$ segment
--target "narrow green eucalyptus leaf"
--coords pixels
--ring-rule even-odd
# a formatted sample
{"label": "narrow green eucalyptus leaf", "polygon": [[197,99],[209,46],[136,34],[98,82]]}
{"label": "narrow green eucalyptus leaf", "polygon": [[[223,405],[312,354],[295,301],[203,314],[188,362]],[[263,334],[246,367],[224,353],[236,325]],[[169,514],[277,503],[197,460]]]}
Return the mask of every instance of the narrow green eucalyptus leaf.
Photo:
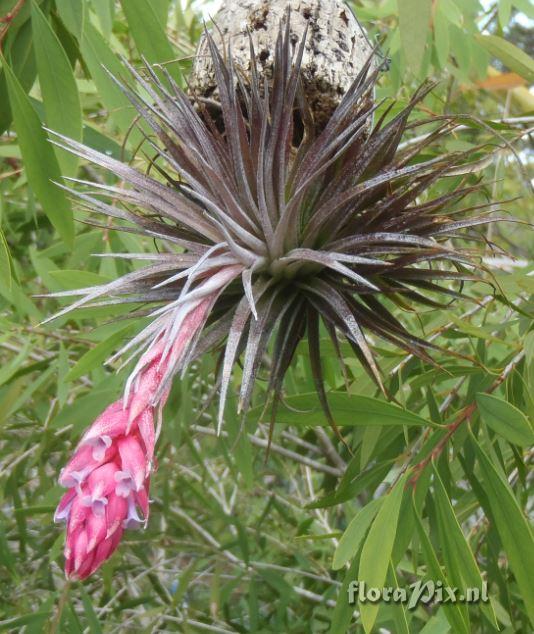
{"label": "narrow green eucalyptus leaf", "polygon": [[98,366],[101,366],[112,353],[125,338],[132,329],[132,324],[129,325],[99,343],[93,348],[87,351],[77,362],[68,373],[65,378],[66,382],[74,381],[86,374]]}
{"label": "narrow green eucalyptus leaf", "polygon": [[68,290],[76,289],[88,286],[93,286],[103,284],[110,282],[110,279],[90,271],[78,270],[55,270],[49,271],[49,275],[55,279],[60,284],[63,289]]}
{"label": "narrow green eucalyptus leaf", "polygon": [[192,561],[179,576],[177,588],[172,597],[172,606],[175,607],[179,606],[188,590],[198,566],[198,561],[194,559]]}
{"label": "narrow green eucalyptus leaf", "polygon": [[[450,585],[443,573],[431,542],[419,516],[416,506],[415,498],[412,497],[417,532],[421,543],[422,553],[427,566],[427,576],[435,582],[439,580],[444,588]],[[470,628],[466,622],[458,604],[449,603],[445,603],[442,608],[455,634],[470,634]]]}
{"label": "narrow green eucalyptus leaf", "polygon": [[56,371],[55,367],[51,366],[46,370],[38,375],[38,378],[32,382],[26,382],[27,384],[25,388],[7,411],[2,413],[8,418],[15,413],[29,401],[35,392],[51,378]]}
{"label": "narrow green eucalyptus leaf", "polygon": [[11,260],[8,245],[4,234],[0,226],[0,280],[9,291],[12,287],[12,279]]}
{"label": "narrow green eucalyptus leaf", "polygon": [[485,341],[497,343],[506,344],[506,342],[491,334],[490,330],[472,325],[461,319],[451,314],[449,319],[456,325],[456,329],[460,332],[472,337],[485,340]]}
{"label": "narrow green eucalyptus leaf", "polygon": [[36,306],[13,278],[11,282],[10,288],[3,283],[2,277],[0,277],[0,296],[2,297],[13,306],[17,313],[17,315],[30,317],[38,321],[42,320],[42,315]]}
{"label": "narrow green eucalyptus leaf", "polygon": [[449,21],[459,27],[461,27],[463,23],[464,19],[462,12],[457,4],[454,0],[439,0],[438,6],[445,14],[448,17]]}
{"label": "narrow green eucalyptus leaf", "polygon": [[27,358],[30,351],[30,342],[28,341],[16,356],[0,367],[0,386],[10,381],[11,379]]}
{"label": "narrow green eucalyptus leaf", "polygon": [[21,159],[20,149],[19,149],[18,145],[11,143],[7,143],[0,146],[0,157],[5,158],[12,158]]}
{"label": "narrow green eucalyptus leaf", "polygon": [[[407,474],[403,475],[385,497],[371,526],[363,546],[359,566],[358,579],[360,583],[365,583],[367,587],[382,588],[386,579],[396,534],[399,515]],[[366,633],[371,633],[378,613],[379,605],[370,603],[360,603],[361,620]]]}
{"label": "narrow green eucalyptus leaf", "polygon": [[61,408],[65,405],[71,388],[65,383],[65,378],[69,370],[68,352],[62,341],[60,344],[57,362],[57,389],[58,407]]}
{"label": "narrow green eucalyptus leaf", "polygon": [[525,379],[527,387],[534,396],[534,331],[531,331],[526,335],[524,343],[525,356],[526,368],[525,375]]}
{"label": "narrow green eucalyptus leaf", "polygon": [[344,532],[335,551],[332,566],[333,570],[339,570],[351,559],[356,555],[370,525],[377,513],[382,503],[384,498],[379,498],[370,502],[366,506],[359,510]]}
{"label": "narrow green eucalyptus leaf", "polygon": [[379,427],[368,426],[363,429],[360,453],[360,469],[363,471],[371,459],[374,451],[380,438],[383,429]]}
{"label": "narrow green eucalyptus leaf", "polygon": [[294,537],[295,541],[322,541],[336,539],[340,538],[342,535],[342,531],[333,531],[333,532],[321,534],[308,534],[298,535]]}
{"label": "narrow green eucalyptus leaf", "polygon": [[123,134],[128,132],[134,118],[134,110],[129,101],[109,75],[108,71],[118,78],[125,75],[125,69],[104,38],[90,22],[86,21],[82,39],[80,45],[83,57],[94,81],[103,104],[110,112],[111,120]]}
{"label": "narrow green eucalyptus leaf", "polygon": [[19,143],[29,184],[42,205],[44,211],[57,231],[68,245],[72,246],[74,235],[74,227],[72,209],[64,194],[53,181],[60,181],[61,177],[60,169],[52,146],[42,127],[41,121],[32,106],[29,99],[18,80],[0,53],[0,57],[6,74],[9,96]]}
{"label": "narrow green eucalyptus leaf", "polygon": [[127,150],[123,152],[122,146],[112,138],[104,134],[94,127],[84,122],[83,131],[83,143],[88,146],[113,158],[120,160],[130,160],[130,154]]}
{"label": "narrow green eucalyptus leaf", "polygon": [[244,484],[248,488],[253,486],[254,480],[254,472],[252,447],[247,433],[244,433],[241,427],[241,418],[234,413],[237,411],[235,399],[231,398],[228,402],[228,412],[225,419],[228,430],[229,437],[227,443],[230,450],[232,460],[242,475]]}
{"label": "narrow green eucalyptus leaf", "polygon": [[17,617],[7,619],[2,621],[0,629],[6,631],[22,631],[18,628],[27,627],[36,623],[42,625],[49,616],[50,611],[33,611],[33,612]]}
{"label": "narrow green eucalyptus leaf", "polygon": [[111,35],[113,24],[113,0],[91,0],[94,9],[99,21],[102,33],[107,39]]}
{"label": "narrow green eucalyptus leaf", "polygon": [[293,587],[285,580],[283,576],[276,572],[272,571],[268,569],[261,569],[257,572],[281,597],[288,597],[294,594]]}
{"label": "narrow green eucalyptus leaf", "polygon": [[427,39],[430,28],[430,23],[432,7],[432,0],[397,0],[399,16],[399,24],[402,48],[408,65],[416,75],[419,73],[425,49]]}
{"label": "narrow green eucalyptus leaf", "polygon": [[534,80],[534,59],[525,52],[510,42],[496,35],[477,35],[476,39],[480,45],[486,49],[490,54],[497,58],[511,70],[522,76],[531,84]]}
{"label": "narrow green eucalyptus leaf", "polygon": [[80,585],[80,591],[84,608],[84,610],[89,630],[93,634],[101,634],[103,630],[101,626],[92,601],[91,597],[82,585]]}
{"label": "narrow green eucalyptus leaf", "polygon": [[507,27],[511,17],[512,7],[512,0],[500,0],[498,4],[498,8],[499,22],[503,29]]}
{"label": "narrow green eucalyptus leaf", "polygon": [[439,6],[435,13],[434,20],[434,34],[435,46],[439,63],[441,68],[445,68],[449,58],[450,48],[450,35],[449,31],[450,25],[449,20],[444,11]]}
{"label": "narrow green eucalyptus leaf", "polygon": [[81,41],[84,32],[85,14],[85,7],[84,0],[56,0],[56,4],[58,12],[63,22],[69,31],[80,41]]}
{"label": "narrow green eucalyptus leaf", "polygon": [[0,519],[0,563],[5,570],[8,571],[13,578],[18,581],[17,577],[16,558],[14,554],[11,550],[6,535],[6,527],[3,521]]}
{"label": "narrow green eucalyptus leaf", "polygon": [[350,584],[358,579],[357,572],[357,560],[355,559],[348,570],[339,589],[336,605],[333,612],[329,630],[329,634],[346,634],[349,630],[349,626],[352,620],[355,609],[354,605],[349,604],[349,599],[348,592]]}
{"label": "narrow green eucalyptus leaf", "polygon": [[[443,536],[442,540],[444,551],[447,547],[452,554],[451,558],[454,563],[455,574],[459,574],[464,582],[464,587],[478,588],[482,593],[483,580],[473,553],[464,535],[455,513],[448,495],[437,470],[434,464],[434,490],[438,521]],[[480,603],[481,609],[493,627],[498,629],[496,617],[491,604]],[[452,578],[452,574],[448,575]]]}
{"label": "narrow green eucalyptus leaf", "polygon": [[448,623],[444,609],[439,609],[435,615],[428,620],[423,628],[418,634],[450,634],[451,632],[450,624]]}
{"label": "narrow green eucalyptus leaf", "polygon": [[[470,49],[468,39],[462,27],[451,24],[449,31],[451,50],[454,51],[454,56],[457,66],[456,73],[461,81],[467,81],[469,77],[469,73],[471,68],[470,61]],[[451,5],[455,3],[450,0]],[[461,13],[460,15],[460,21],[462,18]]]}
{"label": "narrow green eucalyptus leaf", "polygon": [[117,390],[116,381],[106,380],[106,388],[97,388],[85,395],[78,398],[74,403],[65,405],[52,420],[50,424],[51,429],[59,429],[68,425],[73,425],[71,433],[71,438],[76,438],[79,433],[86,427],[93,422],[97,415],[101,413],[105,407],[115,399],[118,393]]}
{"label": "narrow green eucalyptus leaf", "polygon": [[177,56],[168,39],[158,13],[149,0],[121,0],[121,4],[138,51],[144,57],[152,64],[167,64],[167,68],[170,74],[177,82],[181,83],[182,79],[179,63],[173,62]]}
{"label": "narrow green eucalyptus leaf", "polygon": [[[168,21],[170,4],[170,0],[152,0],[152,5],[155,12],[161,25],[165,29]],[[180,4],[179,2],[175,4]]]}
{"label": "narrow green eucalyptus leaf", "polygon": [[[58,38],[37,4],[33,1],[31,17],[34,35],[34,43],[40,86],[46,113],[46,121],[49,128],[77,141],[82,141],[82,113],[79,95],[71,64]],[[75,155],[55,147],[56,154],[63,173],[69,176],[75,176],[77,168],[78,159]]]}
{"label": "narrow green eucalyptus leaf", "polygon": [[520,410],[511,404],[495,396],[483,393],[477,393],[476,398],[479,412],[482,419],[485,424],[511,443],[524,447],[528,447],[534,444],[534,434],[532,427],[527,418]]}
{"label": "narrow green eucalyptus leaf", "polygon": [[513,4],[517,9],[525,14],[529,19],[534,19],[534,7],[530,0],[513,0]]}
{"label": "narrow green eucalyptus leaf", "polygon": [[485,491],[494,519],[496,528],[507,556],[510,567],[515,576],[520,592],[524,600],[527,613],[534,627],[534,577],[532,573],[534,569],[534,538],[531,527],[523,511],[520,507],[508,483],[497,470],[479,444],[473,439]]}
{"label": "narrow green eucalyptus leaf", "polygon": [[[439,425],[425,419],[412,412],[382,400],[362,395],[350,394],[343,392],[329,392],[327,396],[333,417],[338,426],[387,426],[392,425],[399,426],[427,426],[439,428]],[[285,397],[284,403],[290,407],[280,406],[277,415],[277,423],[296,425],[316,425],[327,426],[329,423],[324,415],[316,393],[312,392]],[[250,410],[249,419],[253,421],[263,413],[263,405]]]}
{"label": "narrow green eucalyptus leaf", "polygon": [[[11,45],[8,45],[8,37],[4,43],[4,54],[10,61],[14,73],[19,80],[25,92],[29,91],[34,83],[36,75],[36,69],[31,21],[27,20],[19,29]],[[9,127],[12,122],[12,114],[8,96],[7,82],[5,71],[0,72],[0,135]]]}
{"label": "narrow green eucalyptus leaf", "polygon": [[[395,628],[396,634],[410,634],[410,630],[407,610],[404,604],[400,603],[397,605],[392,605],[392,619],[395,624]],[[394,565],[390,562],[387,579],[390,585],[395,588],[399,588],[400,586],[397,573],[396,573]]]}
{"label": "narrow green eucalyptus leaf", "polygon": [[333,492],[306,506],[309,509],[332,507],[355,498],[360,493],[364,490],[372,489],[380,483],[390,470],[394,461],[384,461],[376,464],[366,470],[351,478],[343,478],[338,488]]}

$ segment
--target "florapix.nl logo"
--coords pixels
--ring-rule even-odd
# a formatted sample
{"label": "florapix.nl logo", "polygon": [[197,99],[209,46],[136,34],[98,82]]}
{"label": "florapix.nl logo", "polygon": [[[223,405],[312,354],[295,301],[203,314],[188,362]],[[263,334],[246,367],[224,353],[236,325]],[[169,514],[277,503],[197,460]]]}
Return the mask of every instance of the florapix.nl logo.
{"label": "florapix.nl logo", "polygon": [[481,587],[470,587],[462,589],[445,585],[440,581],[429,580],[425,581],[420,580],[406,587],[384,587],[380,588],[367,586],[366,582],[352,581],[349,585],[347,591],[349,604],[353,605],[357,602],[361,604],[370,603],[381,603],[403,604],[410,610],[414,609],[419,605],[438,604],[475,604],[480,602],[485,603],[489,602],[487,583],[483,582]]}

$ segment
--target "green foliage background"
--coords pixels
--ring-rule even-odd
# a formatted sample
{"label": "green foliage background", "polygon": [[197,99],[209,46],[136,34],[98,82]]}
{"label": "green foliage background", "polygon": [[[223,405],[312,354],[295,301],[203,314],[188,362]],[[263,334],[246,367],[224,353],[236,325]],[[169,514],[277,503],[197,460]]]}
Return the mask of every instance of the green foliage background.
{"label": "green foliage background", "polygon": [[[412,312],[401,306],[397,312],[428,338],[440,334],[443,347],[475,357],[475,363],[442,356],[439,370],[375,345],[388,378],[388,388],[402,407],[384,402],[347,349],[348,379],[346,385],[333,353],[325,361],[334,414],[352,451],[338,445],[320,414],[304,346],[287,380],[287,405],[278,418],[272,451],[266,461],[266,426],[258,422],[263,400],[261,384],[244,432],[229,406],[225,437],[214,438],[211,407],[201,411],[213,383],[214,359],[207,358],[173,389],[159,446],[159,469],[152,482],[152,516],[146,533],[128,533],[118,553],[86,584],[66,584],[62,571],[63,531],[51,521],[61,490],[56,477],[85,426],[120,393],[123,375],[101,365],[118,344],[141,326],[122,309],[84,310],[45,327],[38,324],[60,305],[37,295],[102,282],[126,271],[127,264],[90,254],[153,250],[155,245],[134,235],[89,227],[76,221],[78,212],[53,183],[64,175],[99,180],[102,175],[51,145],[41,124],[144,168],[149,165],[129,104],[103,70],[122,75],[121,54],[138,65],[142,54],[152,63],[164,63],[180,82],[186,76],[202,26],[202,1],[191,6],[170,0],[0,0],[0,509],[0,630],[18,632],[335,632],[385,630],[392,632],[528,632],[534,623],[534,549],[527,514],[531,482],[534,369],[532,236],[523,225],[502,225],[487,234],[486,256],[505,258],[498,267],[490,260],[498,291],[477,284],[471,289],[478,302],[452,304],[449,311]],[[533,205],[524,181],[533,161],[528,130],[534,120],[532,33],[534,12],[528,0],[363,0],[352,3],[358,17],[392,60],[378,96],[398,99],[392,116],[424,76],[441,80],[424,105],[425,112],[472,115],[447,142],[447,150],[512,142],[523,163],[522,170],[506,146],[484,170],[487,198],[510,201],[498,206],[521,220],[528,220]],[[400,605],[348,606],[346,587],[355,578],[376,586],[400,586],[431,579],[462,588],[487,582],[492,605],[419,605],[413,612]]]}

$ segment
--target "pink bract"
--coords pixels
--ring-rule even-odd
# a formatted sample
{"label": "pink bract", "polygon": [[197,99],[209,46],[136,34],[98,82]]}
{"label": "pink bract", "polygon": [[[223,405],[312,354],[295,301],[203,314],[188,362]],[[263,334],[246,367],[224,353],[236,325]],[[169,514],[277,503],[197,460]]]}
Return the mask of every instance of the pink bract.
{"label": "pink bract", "polygon": [[[189,312],[180,315],[180,325],[173,341],[169,343],[168,336],[172,331],[173,321],[141,358],[131,379],[129,393],[107,407],[83,435],[72,458],[61,472],[59,482],[68,489],[56,509],[55,521],[66,521],[65,568],[66,576],[71,579],[83,580],[97,570],[113,553],[120,543],[124,530],[147,525],[149,510],[149,482],[153,465],[156,434],[154,423],[159,410],[163,407],[169,394],[168,381],[191,341],[202,327],[214,300],[213,296],[194,303]],[[237,273],[233,270],[221,277],[227,283]]]}

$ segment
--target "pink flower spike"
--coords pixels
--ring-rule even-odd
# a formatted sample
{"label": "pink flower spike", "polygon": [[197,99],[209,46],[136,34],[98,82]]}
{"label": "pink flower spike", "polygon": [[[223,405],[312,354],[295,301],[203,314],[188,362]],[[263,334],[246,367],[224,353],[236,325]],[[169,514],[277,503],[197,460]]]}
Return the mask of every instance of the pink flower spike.
{"label": "pink flower spike", "polygon": [[80,531],[75,541],[74,548],[74,566],[75,570],[80,568],[84,561],[86,557],[87,553],[87,531]]}
{"label": "pink flower spike", "polygon": [[65,569],[66,575],[69,576],[74,572],[74,559],[75,545],[77,542],[79,535],[83,532],[84,528],[80,526],[77,530],[74,531],[67,534],[67,539],[65,544],[64,553],[65,558],[66,562]]}
{"label": "pink flower spike", "polygon": [[[121,470],[114,476],[117,483],[116,494],[124,496],[128,486],[128,493],[130,490],[139,491],[143,486],[146,475],[147,465],[147,456],[136,436],[130,435],[119,440],[118,445],[118,449],[121,461]],[[128,477],[130,481],[128,484]]]}
{"label": "pink flower spike", "polygon": [[79,576],[81,580],[85,579],[96,571],[106,560],[110,558],[119,545],[123,535],[124,530],[121,526],[113,535],[107,538],[97,546],[92,564],[92,565],[87,571],[83,571],[83,576]]}
{"label": "pink flower spike", "polygon": [[147,409],[141,413],[136,421],[138,430],[142,440],[143,440],[148,468],[149,470],[153,459],[154,454],[155,438],[154,418],[154,414],[151,409]]}
{"label": "pink flower spike", "polygon": [[75,573],[71,577],[72,580],[82,580],[88,577],[91,573],[94,568],[95,557],[93,553],[88,552],[87,556],[79,568],[76,569]]}
{"label": "pink flower spike", "polygon": [[78,494],[74,499],[70,510],[68,523],[67,526],[67,544],[69,540],[69,535],[73,534],[81,526],[83,526],[91,510],[86,505],[82,504],[82,495]]}
{"label": "pink flower spike", "polygon": [[65,572],[67,579],[74,580],[82,578],[83,572],[91,567],[94,557],[87,549],[87,535],[85,529],[81,527],[75,532],[68,536],[67,543],[65,549]]}
{"label": "pink flower spike", "polygon": [[140,517],[137,511],[135,497],[134,499],[134,494],[130,494],[130,495],[127,501],[128,503],[128,514],[123,523],[123,527],[127,529],[137,529],[144,525],[145,521]]}
{"label": "pink flower spike", "polygon": [[123,520],[126,518],[128,510],[128,505],[125,498],[112,493],[108,499],[108,503],[106,507],[106,521],[107,531],[105,535],[106,539],[112,536],[122,525]]}
{"label": "pink flower spike", "polygon": [[128,415],[128,422],[131,425],[139,415],[153,404],[152,402],[156,393],[162,378],[162,374],[156,367],[155,362],[138,376],[138,386],[131,400],[127,409]]}
{"label": "pink flower spike", "polygon": [[104,411],[95,421],[85,433],[80,441],[80,445],[84,445],[88,444],[101,450],[103,444],[107,449],[111,444],[111,440],[125,434],[128,423],[128,417],[127,410],[124,409],[122,398],[107,407]]}
{"label": "pink flower spike", "polygon": [[109,436],[104,434],[104,435],[93,437],[91,437],[84,441],[86,447],[90,448],[94,460],[98,462],[103,462],[107,452],[112,446],[112,438]]}
{"label": "pink flower spike", "polygon": [[119,469],[115,463],[106,463],[91,473],[87,481],[87,485],[82,498],[82,504],[91,508],[92,512],[97,515],[103,515],[105,512],[105,508],[108,502],[108,497],[115,487],[115,475]]}
{"label": "pink flower spike", "polygon": [[69,557],[67,555],[65,551],[65,575],[67,579],[71,579],[71,577],[74,571],[73,560]]}
{"label": "pink flower spike", "polygon": [[128,472],[124,471],[118,471],[115,475],[116,486],[115,489],[115,494],[120,497],[126,499],[135,488],[135,484],[132,477]]}
{"label": "pink flower spike", "polygon": [[93,513],[91,513],[86,523],[86,531],[88,540],[87,547],[87,553],[89,553],[102,541],[106,538],[107,530],[107,518],[104,514],[100,516]]}
{"label": "pink flower spike", "polygon": [[149,516],[149,500],[148,493],[150,481],[151,479],[147,478],[145,485],[141,490],[136,493],[136,501],[141,510],[143,514],[144,520],[146,526]]}
{"label": "pink flower spike", "polygon": [[54,522],[57,523],[64,521],[68,521],[70,513],[71,508],[74,500],[76,496],[76,491],[73,489],[69,489],[62,497],[56,509],[54,516]]}
{"label": "pink flower spike", "polygon": [[137,371],[140,372],[145,368],[155,362],[159,362],[160,359],[165,347],[162,337],[156,341],[156,343],[149,348],[141,357],[136,367]]}
{"label": "pink flower spike", "polygon": [[[194,307],[186,316],[183,321],[169,350],[162,357],[158,368],[165,376],[169,368],[172,370],[175,365],[180,361],[187,347],[204,324],[209,309],[213,302],[213,298],[207,298]],[[162,397],[161,401],[165,402]]]}
{"label": "pink flower spike", "polygon": [[[162,409],[170,392],[170,379],[189,346],[202,327],[214,299],[210,297],[190,306],[181,323],[173,322],[141,359],[131,379],[131,398],[118,400],[107,407],[84,434],[73,457],[61,472],[60,483],[69,489],[59,502],[55,516],[56,521],[67,520],[67,531],[65,549],[65,571],[68,578],[83,580],[92,574],[111,556],[118,546],[125,529],[145,527],[149,516],[149,496],[150,474],[156,461],[154,451],[157,435],[155,428],[156,415],[159,429]],[[177,332],[172,331],[173,323]]]}
{"label": "pink flower spike", "polygon": [[73,457],[61,471],[59,479],[60,485],[67,488],[78,487],[82,484],[90,473],[102,463],[94,459],[93,450],[89,447],[79,445]]}

